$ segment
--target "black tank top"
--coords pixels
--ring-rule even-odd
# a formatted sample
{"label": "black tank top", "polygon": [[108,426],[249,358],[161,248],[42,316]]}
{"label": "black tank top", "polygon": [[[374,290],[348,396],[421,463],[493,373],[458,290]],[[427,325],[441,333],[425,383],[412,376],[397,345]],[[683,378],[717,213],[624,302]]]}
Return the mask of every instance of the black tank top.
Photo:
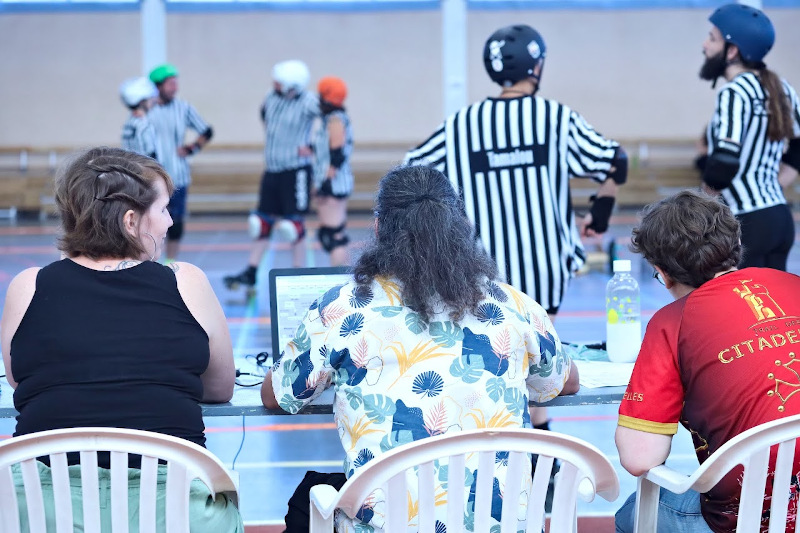
{"label": "black tank top", "polygon": [[207,368],[210,354],[207,334],[190,313],[179,293],[174,272],[168,267],[147,261],[131,268],[115,271],[97,271],[81,266],[68,258],[43,267],[38,273],[35,294],[11,342],[13,376],[18,383],[13,398],[18,414],[15,436],[43,430],[87,426],[102,426],[147,430],[171,435],[204,445],[204,426],[199,403],[204,392],[200,376]]}

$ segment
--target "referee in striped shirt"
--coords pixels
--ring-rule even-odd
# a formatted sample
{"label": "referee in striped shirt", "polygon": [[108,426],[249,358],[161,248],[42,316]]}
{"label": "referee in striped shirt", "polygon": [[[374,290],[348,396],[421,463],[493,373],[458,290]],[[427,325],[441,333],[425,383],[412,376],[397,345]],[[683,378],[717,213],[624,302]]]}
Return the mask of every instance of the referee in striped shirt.
{"label": "referee in striped shirt", "polygon": [[261,109],[261,117],[265,126],[266,141],[265,150],[266,168],[261,180],[258,206],[248,219],[250,237],[254,238],[247,267],[239,273],[226,276],[222,279],[227,288],[235,290],[242,285],[251,291],[256,284],[256,274],[260,263],[269,246],[269,239],[274,231],[292,243],[293,266],[299,267],[305,264],[305,226],[304,217],[309,209],[313,175],[312,164],[311,132],[314,121],[320,114],[319,99],[305,90],[311,76],[307,65],[299,60],[287,60],[276,64],[272,71],[273,89],[267,96]]}
{"label": "referee in striped shirt", "polygon": [[[467,215],[475,224],[478,235],[511,285],[533,297],[553,318],[557,312],[570,279],[583,263],[585,256],[580,237],[601,234],[606,231],[615,200],[617,185],[626,182],[627,158],[619,144],[598,134],[582,116],[564,104],[536,96],[546,53],[545,43],[537,31],[526,25],[515,25],[497,30],[484,45],[484,63],[490,78],[502,87],[500,95],[472,104],[449,117],[428,140],[407,154],[405,163],[430,165],[446,174],[463,198]],[[574,218],[569,183],[571,177],[592,178],[600,184],[589,213],[577,224]]]}
{"label": "referee in striped shirt", "polygon": [[794,221],[782,190],[796,178],[800,163],[800,110],[797,93],[791,85],[766,67],[763,59],[774,43],[775,35],[772,23],[762,11],[746,5],[728,4],[717,9],[709,18],[712,27],[703,45],[705,60],[700,72],[700,78],[714,82],[721,76],[727,81],[718,92],[715,111],[707,129],[708,157],[702,179],[710,192],[718,192],[740,221],[744,252],[740,267],[765,267],[786,270],[788,256],[794,241]]}
{"label": "referee in striped shirt", "polygon": [[[617,142],[606,139],[594,130],[581,115],[559,102],[535,96],[540,84],[546,51],[544,40],[536,30],[524,24],[500,28],[490,36],[484,47],[484,64],[490,78],[502,87],[500,95],[473,104],[448,117],[431,137],[406,155],[406,163],[430,165],[446,174],[463,199],[467,215],[475,225],[476,232],[509,284],[533,297],[554,320],[570,278],[584,263],[585,255],[580,238],[605,233],[615,201],[617,185],[625,182],[627,175],[627,156]],[[588,214],[577,224],[574,218],[569,183],[571,177],[592,178],[600,184]],[[550,429],[546,408],[531,408],[532,427],[544,430]]]}
{"label": "referee in striped shirt", "polygon": [[[173,65],[165,64],[154,68],[148,76],[158,89],[159,94],[158,103],[148,112],[148,119],[155,129],[158,161],[171,176],[176,187],[167,207],[174,222],[167,232],[166,261],[171,262],[175,260],[179,250],[179,243],[183,233],[188,189],[191,179],[188,157],[202,149],[212,139],[213,131],[210,125],[205,122],[193,106],[184,100],[176,98],[178,87],[177,79],[178,71]],[[185,139],[187,128],[199,133],[194,142],[187,144]]]}

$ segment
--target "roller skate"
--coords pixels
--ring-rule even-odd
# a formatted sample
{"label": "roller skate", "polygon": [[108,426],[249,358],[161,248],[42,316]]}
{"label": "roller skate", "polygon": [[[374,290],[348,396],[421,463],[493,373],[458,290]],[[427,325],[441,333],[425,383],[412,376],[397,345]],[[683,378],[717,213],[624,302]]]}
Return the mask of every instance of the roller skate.
{"label": "roller skate", "polygon": [[226,276],[222,279],[227,289],[235,291],[242,287],[246,288],[246,293],[248,297],[254,296],[256,292],[256,267],[248,266],[247,268],[238,274]]}

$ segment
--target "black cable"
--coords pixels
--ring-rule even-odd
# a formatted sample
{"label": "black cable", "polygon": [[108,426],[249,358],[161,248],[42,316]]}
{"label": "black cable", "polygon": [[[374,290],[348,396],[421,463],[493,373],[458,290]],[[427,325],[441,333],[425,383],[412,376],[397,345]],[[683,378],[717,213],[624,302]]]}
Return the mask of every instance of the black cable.
{"label": "black cable", "polygon": [[[235,384],[242,387],[252,387],[257,386],[262,384],[264,380],[262,379],[254,383],[246,384],[248,383],[242,383],[235,379]],[[240,376],[254,376],[263,378],[265,375],[261,375],[247,372],[243,372],[236,368],[236,379]]]}
{"label": "black cable", "polygon": [[245,417],[246,416],[242,415],[242,436],[240,444],[238,449],[233,459],[232,464],[231,470],[235,470],[235,465],[238,457],[243,448],[246,433],[245,428]]}

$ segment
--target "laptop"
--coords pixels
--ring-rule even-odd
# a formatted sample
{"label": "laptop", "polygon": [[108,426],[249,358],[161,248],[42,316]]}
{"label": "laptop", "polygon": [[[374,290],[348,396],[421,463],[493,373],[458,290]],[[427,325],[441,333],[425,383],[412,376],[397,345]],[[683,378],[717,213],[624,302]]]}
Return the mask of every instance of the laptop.
{"label": "laptop", "polygon": [[269,271],[269,289],[273,361],[294,337],[297,329],[312,303],[330,289],[335,286],[344,284],[352,280],[352,275],[349,267],[325,267],[321,268],[291,268],[273,269]]}

